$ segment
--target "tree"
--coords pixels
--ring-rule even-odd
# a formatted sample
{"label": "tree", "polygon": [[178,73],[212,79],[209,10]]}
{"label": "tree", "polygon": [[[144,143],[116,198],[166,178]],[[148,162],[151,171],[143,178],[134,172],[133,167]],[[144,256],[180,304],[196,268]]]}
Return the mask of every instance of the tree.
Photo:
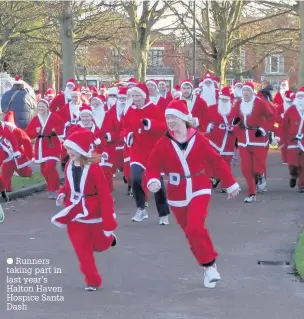
{"label": "tree", "polygon": [[[245,46],[251,46],[256,48],[263,45],[263,53],[258,58],[254,67],[258,66],[264,59],[276,49],[285,50],[292,42],[291,31],[298,31],[298,27],[283,26],[277,18],[286,16],[292,10],[279,8],[268,10],[261,4],[257,4],[251,1],[226,1],[198,1],[196,10],[197,14],[194,14],[193,5],[187,1],[180,1],[179,4],[183,7],[183,11],[178,7],[166,2],[172,11],[179,19],[181,25],[187,33],[190,39],[193,39],[193,31],[192,24],[193,18],[195,15],[197,30],[196,42],[198,47],[204,55],[204,66],[221,78],[222,85],[225,85],[226,81],[227,72],[231,59],[235,55],[239,55],[241,49]],[[272,22],[268,24],[269,29],[264,29],[265,21]],[[242,76],[243,71],[238,74]]]}

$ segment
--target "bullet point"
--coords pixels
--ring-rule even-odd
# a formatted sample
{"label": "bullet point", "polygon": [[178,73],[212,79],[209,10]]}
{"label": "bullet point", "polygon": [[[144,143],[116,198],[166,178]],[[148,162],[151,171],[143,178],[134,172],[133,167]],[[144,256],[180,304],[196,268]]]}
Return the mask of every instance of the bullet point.
{"label": "bullet point", "polygon": [[12,258],[8,258],[7,260],[7,264],[11,264],[10,265],[14,263],[12,262],[14,262]]}

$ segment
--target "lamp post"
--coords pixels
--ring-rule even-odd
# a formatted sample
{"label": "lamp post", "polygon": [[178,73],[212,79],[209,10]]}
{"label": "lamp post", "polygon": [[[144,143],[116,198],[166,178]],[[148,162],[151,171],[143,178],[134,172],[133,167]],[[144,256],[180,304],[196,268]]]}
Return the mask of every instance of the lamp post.
{"label": "lamp post", "polygon": [[195,86],[196,78],[196,45],[197,47],[196,38],[196,0],[193,0],[193,83]]}

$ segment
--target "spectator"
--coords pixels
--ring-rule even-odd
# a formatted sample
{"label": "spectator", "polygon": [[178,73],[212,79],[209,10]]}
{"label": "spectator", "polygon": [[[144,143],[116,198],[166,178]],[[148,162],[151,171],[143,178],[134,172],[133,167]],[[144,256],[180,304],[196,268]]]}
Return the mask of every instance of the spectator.
{"label": "spectator", "polygon": [[260,92],[264,97],[266,101],[271,102],[273,101],[271,92],[269,91],[273,90],[273,89],[269,81],[265,80],[262,83],[262,90],[261,88]]}

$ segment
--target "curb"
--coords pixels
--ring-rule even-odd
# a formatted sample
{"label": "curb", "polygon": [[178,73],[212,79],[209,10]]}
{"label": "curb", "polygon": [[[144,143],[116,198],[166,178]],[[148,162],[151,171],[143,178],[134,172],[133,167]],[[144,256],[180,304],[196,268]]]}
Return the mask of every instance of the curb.
{"label": "curb", "polygon": [[[24,188],[16,190],[16,191],[9,192],[8,195],[11,201],[19,198],[27,197],[32,195],[35,193],[42,192],[46,190],[47,189],[46,185],[46,181],[42,183],[36,184],[29,187]],[[64,178],[62,176],[60,179],[60,183],[64,182]]]}
{"label": "curb", "polygon": [[299,237],[296,245],[294,258],[295,264],[296,269],[300,277],[300,278],[304,280],[304,230],[300,235]]}

